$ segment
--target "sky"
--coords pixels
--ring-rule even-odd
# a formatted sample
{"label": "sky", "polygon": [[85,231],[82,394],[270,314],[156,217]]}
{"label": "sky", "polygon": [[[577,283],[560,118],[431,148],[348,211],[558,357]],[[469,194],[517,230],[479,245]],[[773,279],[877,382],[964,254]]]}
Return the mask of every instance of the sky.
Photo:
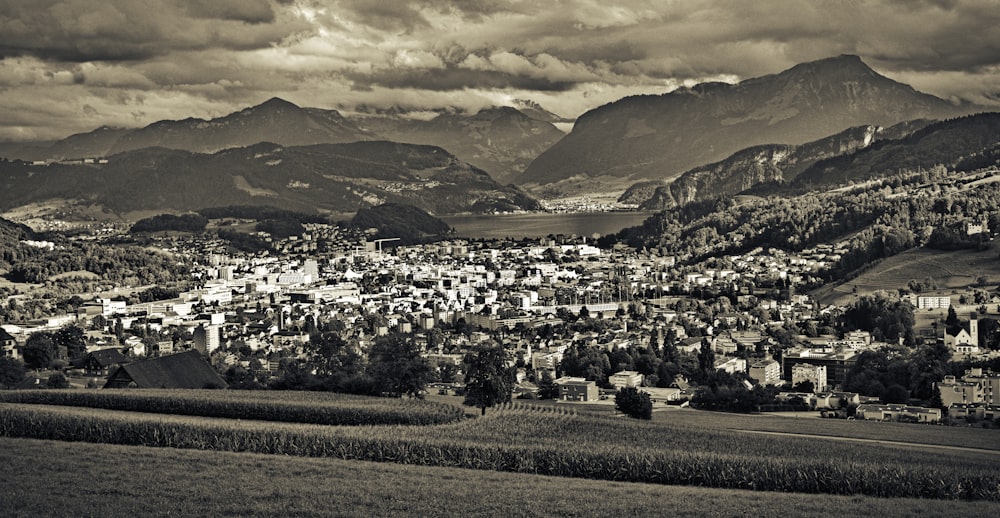
{"label": "sky", "polygon": [[140,127],[162,119],[216,118],[278,96],[302,106],[336,109],[346,113],[393,111],[426,117],[442,109],[472,110],[529,99],[560,115],[573,118],[591,109],[629,95],[662,93],[706,81],[734,82],[784,70],[798,63],[853,53],[881,74],[946,99],[1000,107],[1000,0],[624,0],[434,0],[418,2],[387,0],[0,0],[0,141],[55,139],[103,126]]}

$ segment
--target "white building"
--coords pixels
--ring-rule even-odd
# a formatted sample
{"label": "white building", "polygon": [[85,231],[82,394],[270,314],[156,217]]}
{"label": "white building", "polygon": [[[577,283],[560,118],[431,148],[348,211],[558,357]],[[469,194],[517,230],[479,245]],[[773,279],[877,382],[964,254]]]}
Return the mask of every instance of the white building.
{"label": "white building", "polygon": [[617,389],[620,389],[626,387],[638,387],[642,385],[643,375],[636,371],[621,371],[609,376],[609,383]]}

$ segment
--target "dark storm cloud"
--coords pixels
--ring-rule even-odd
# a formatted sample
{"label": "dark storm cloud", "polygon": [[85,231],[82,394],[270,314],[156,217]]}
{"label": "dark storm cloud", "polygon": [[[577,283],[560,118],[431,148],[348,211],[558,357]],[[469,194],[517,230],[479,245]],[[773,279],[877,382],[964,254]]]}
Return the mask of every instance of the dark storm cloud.
{"label": "dark storm cloud", "polygon": [[[0,124],[0,138],[56,137],[102,125],[135,125],[165,118],[218,116],[274,96],[289,98],[304,106],[385,108],[405,105],[428,113],[451,106],[467,109],[530,98],[563,115],[572,116],[628,95],[663,92],[704,81],[734,81],[776,73],[803,62],[844,54],[856,54],[878,72],[945,99],[996,105],[1000,84],[1000,8],[995,1],[973,0],[770,0],[766,1],[562,0],[555,2],[505,0],[0,0],[0,117],[17,110],[17,123]],[[61,117],[44,115],[54,106]]]}
{"label": "dark storm cloud", "polygon": [[509,74],[494,70],[480,71],[450,67],[445,69],[431,70],[390,69],[368,74],[351,73],[345,76],[353,82],[354,88],[364,90],[376,86],[387,88],[418,89],[436,91],[452,91],[468,89],[496,89],[513,88],[526,90],[560,92],[568,90],[574,86],[574,82],[553,80],[543,77],[533,77]]}
{"label": "dark storm cloud", "polygon": [[5,56],[32,55],[48,60],[81,62],[139,60],[166,54],[172,51],[211,48],[246,49],[268,46],[288,34],[289,28],[271,27],[276,18],[270,3],[264,0],[196,0],[100,0],[16,0],[9,8],[0,12],[0,55]]}

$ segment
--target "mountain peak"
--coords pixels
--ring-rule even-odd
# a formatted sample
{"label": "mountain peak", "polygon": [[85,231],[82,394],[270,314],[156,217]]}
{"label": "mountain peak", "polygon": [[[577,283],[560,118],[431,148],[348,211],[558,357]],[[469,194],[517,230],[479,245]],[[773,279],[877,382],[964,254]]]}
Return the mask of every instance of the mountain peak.
{"label": "mountain peak", "polygon": [[871,75],[879,75],[875,71],[868,66],[858,55],[844,54],[841,55],[799,64],[781,74],[795,75],[803,73],[808,74],[841,74],[845,73]]}
{"label": "mountain peak", "polygon": [[279,97],[273,97],[257,106],[251,109],[280,109],[284,108],[297,109],[300,107],[295,104],[285,100]]}

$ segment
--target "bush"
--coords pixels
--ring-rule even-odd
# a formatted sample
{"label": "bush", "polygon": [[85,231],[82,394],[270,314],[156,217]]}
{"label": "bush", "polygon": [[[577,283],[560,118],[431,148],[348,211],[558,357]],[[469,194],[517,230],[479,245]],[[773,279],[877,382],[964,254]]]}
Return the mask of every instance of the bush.
{"label": "bush", "polygon": [[50,375],[47,380],[46,385],[48,388],[59,389],[69,388],[69,383],[66,377],[62,373],[58,372]]}

